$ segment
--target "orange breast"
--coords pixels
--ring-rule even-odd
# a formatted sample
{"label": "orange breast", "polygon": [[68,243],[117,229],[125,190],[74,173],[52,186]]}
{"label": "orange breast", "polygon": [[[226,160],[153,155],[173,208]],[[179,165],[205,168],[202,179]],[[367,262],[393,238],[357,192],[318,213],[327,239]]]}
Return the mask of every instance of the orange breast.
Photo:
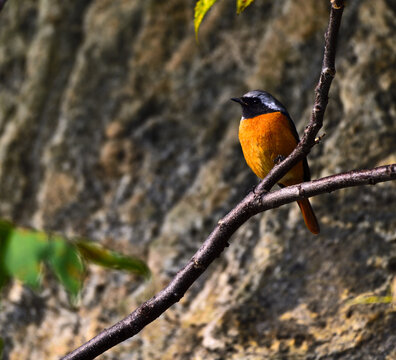
{"label": "orange breast", "polygon": [[[278,155],[288,156],[297,145],[297,141],[294,137],[289,124],[288,118],[280,112],[265,114],[252,118],[241,120],[239,130],[239,138],[245,159],[248,165],[259,178],[264,178],[275,164],[274,161]],[[302,162],[300,162],[287,173],[279,182],[286,186],[302,182],[304,177]]]}

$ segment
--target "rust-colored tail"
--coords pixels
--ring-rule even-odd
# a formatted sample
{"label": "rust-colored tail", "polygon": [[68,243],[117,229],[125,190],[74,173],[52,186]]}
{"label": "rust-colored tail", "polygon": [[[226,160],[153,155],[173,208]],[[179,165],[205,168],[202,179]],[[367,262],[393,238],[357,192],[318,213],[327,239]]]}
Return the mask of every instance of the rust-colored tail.
{"label": "rust-colored tail", "polygon": [[308,229],[314,234],[319,234],[320,230],[319,224],[308,199],[303,199],[297,202],[303,215],[304,221]]}

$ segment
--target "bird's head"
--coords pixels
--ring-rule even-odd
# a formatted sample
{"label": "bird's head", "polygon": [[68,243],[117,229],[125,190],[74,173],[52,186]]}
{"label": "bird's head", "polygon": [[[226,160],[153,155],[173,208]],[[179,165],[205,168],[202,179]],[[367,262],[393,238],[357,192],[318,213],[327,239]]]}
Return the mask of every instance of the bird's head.
{"label": "bird's head", "polygon": [[286,108],[275,98],[267,92],[260,90],[254,90],[245,94],[241,97],[237,98],[231,98],[231,100],[237,102],[241,105],[242,109],[242,114],[243,118],[251,118],[260,115],[275,112],[281,112],[287,114]]}

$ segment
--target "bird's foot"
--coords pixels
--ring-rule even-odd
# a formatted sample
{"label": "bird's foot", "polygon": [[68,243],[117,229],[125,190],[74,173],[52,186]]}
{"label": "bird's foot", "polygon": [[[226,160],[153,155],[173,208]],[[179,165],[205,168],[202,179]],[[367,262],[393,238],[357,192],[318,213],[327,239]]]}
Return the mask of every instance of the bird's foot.
{"label": "bird's foot", "polygon": [[286,157],[282,155],[277,155],[273,161],[275,165],[281,164],[280,163],[284,160],[285,160]]}

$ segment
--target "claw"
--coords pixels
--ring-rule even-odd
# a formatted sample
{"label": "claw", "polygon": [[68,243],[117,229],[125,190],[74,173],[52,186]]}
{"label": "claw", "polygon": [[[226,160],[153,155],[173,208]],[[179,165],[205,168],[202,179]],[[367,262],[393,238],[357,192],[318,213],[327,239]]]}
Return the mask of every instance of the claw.
{"label": "claw", "polygon": [[286,157],[282,155],[277,155],[274,160],[273,159],[275,165],[281,164],[280,163],[284,160],[285,160]]}

